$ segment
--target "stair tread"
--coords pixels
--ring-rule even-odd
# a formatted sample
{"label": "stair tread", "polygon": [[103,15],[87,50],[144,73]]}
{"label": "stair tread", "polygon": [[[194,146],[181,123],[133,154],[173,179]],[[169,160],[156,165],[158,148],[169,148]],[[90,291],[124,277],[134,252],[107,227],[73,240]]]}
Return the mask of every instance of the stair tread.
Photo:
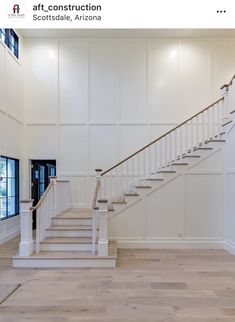
{"label": "stair tread", "polygon": [[188,163],[184,162],[173,162],[172,165],[188,165]]}
{"label": "stair tread", "polygon": [[135,193],[126,193],[123,195],[128,196],[139,196],[139,194]]}
{"label": "stair tread", "polygon": [[198,147],[194,149],[195,151],[198,150],[213,150],[213,148],[211,147]]}
{"label": "stair tread", "polygon": [[184,155],[182,158],[192,157],[193,158],[200,158],[200,155]]}
{"label": "stair tread", "polygon": [[63,230],[69,231],[73,230],[71,231],[87,230],[92,230],[92,226],[90,225],[78,225],[80,226],[76,225],[52,225],[52,226],[46,229],[47,230],[51,231],[52,230],[60,230],[58,231]]}
{"label": "stair tread", "polygon": [[135,188],[153,188],[151,186],[145,185],[139,185],[135,186]]}
{"label": "stair tread", "polygon": [[88,237],[48,237],[41,241],[41,243],[46,244],[79,244],[88,243],[92,243],[92,238]]}
{"label": "stair tread", "polygon": [[92,217],[91,213],[85,212],[74,212],[68,211],[57,215],[54,217],[53,218],[53,219],[57,218],[55,219],[91,219]]}
{"label": "stair tread", "polygon": [[148,178],[144,180],[148,181],[164,181],[164,179],[162,178]]}

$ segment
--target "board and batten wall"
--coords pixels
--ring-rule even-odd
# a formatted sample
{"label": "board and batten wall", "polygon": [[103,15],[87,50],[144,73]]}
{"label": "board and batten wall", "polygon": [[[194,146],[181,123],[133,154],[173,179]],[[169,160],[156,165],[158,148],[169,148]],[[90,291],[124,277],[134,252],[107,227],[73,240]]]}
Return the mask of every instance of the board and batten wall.
{"label": "board and batten wall", "polygon": [[229,251],[235,255],[235,128],[233,124],[227,136],[226,151],[224,159],[225,163],[225,192],[224,190],[225,198],[225,248]]}
{"label": "board and batten wall", "polygon": [[[94,168],[106,169],[118,161],[206,106],[220,97],[220,86],[231,78],[235,70],[235,39],[157,40],[88,40],[25,39],[25,153],[26,171],[29,164],[28,159],[56,159],[58,176],[69,179],[71,184],[71,207],[90,207],[95,184]],[[166,200],[160,207],[162,215],[168,213],[170,217],[166,216],[158,222],[155,237],[170,239],[185,233],[178,228],[178,223],[190,220],[191,237],[200,240],[223,240],[223,229],[220,229],[223,200],[219,186],[223,181],[221,168],[212,164],[212,168],[199,167],[193,174],[188,174],[160,191],[155,200]],[[179,206],[166,208],[170,196],[174,196],[175,192],[184,195],[182,203],[191,210],[189,219]],[[218,204],[214,210],[217,224],[215,231],[210,224],[212,214],[210,209],[211,203],[202,197],[209,192],[209,200],[217,200]],[[139,238],[130,223],[124,237],[118,233],[114,236],[128,240],[128,235],[132,239]],[[154,207],[158,207],[158,202],[153,200],[150,204]],[[25,187],[25,195],[29,194],[28,182]],[[123,218],[120,227],[127,223]],[[175,231],[169,234],[169,226]],[[144,207],[145,216],[150,216]],[[176,203],[181,202],[175,195]],[[154,237],[151,231],[149,237]],[[199,214],[200,218],[194,223]]]}
{"label": "board and batten wall", "polygon": [[[23,72],[22,59],[23,53],[22,42],[22,38],[19,39],[21,44],[19,52],[20,55],[19,60],[14,57],[6,45],[0,40],[0,155],[16,158],[20,160],[21,170],[23,169],[22,165],[23,147],[23,113],[24,109],[23,78]],[[0,244],[10,239],[19,234],[20,218],[21,217],[17,216],[10,219],[0,221]],[[23,179],[23,172],[21,171],[21,179]]]}

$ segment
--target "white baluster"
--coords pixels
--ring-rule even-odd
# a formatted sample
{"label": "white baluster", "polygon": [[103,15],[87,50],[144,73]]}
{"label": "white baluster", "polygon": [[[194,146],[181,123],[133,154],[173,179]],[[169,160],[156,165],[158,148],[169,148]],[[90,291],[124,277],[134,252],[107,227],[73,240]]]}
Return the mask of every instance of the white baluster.
{"label": "white baluster", "polygon": [[162,163],[163,149],[163,139],[160,139],[159,144],[159,171],[162,167]]}
{"label": "white baluster", "polygon": [[165,136],[164,139],[164,166],[166,169],[167,165],[167,136]]}
{"label": "white baluster", "polygon": [[179,133],[179,153],[180,159],[182,158],[183,150],[183,129],[181,125],[178,129]]}
{"label": "white baluster", "polygon": [[126,162],[126,193],[130,192],[129,191],[129,170],[128,159]]}
{"label": "white baluster", "polygon": [[143,152],[143,165],[142,163],[143,169],[143,183],[145,186],[146,172],[146,159],[145,161],[146,157],[145,159],[146,148]]}
{"label": "white baluster", "polygon": [[158,142],[154,143],[154,175],[156,178],[157,166],[157,143]]}
{"label": "white baluster", "polygon": [[193,152],[194,144],[194,123],[193,119],[191,119],[190,124],[190,146],[191,152]]}
{"label": "white baluster", "polygon": [[140,179],[140,153],[138,153],[137,158],[137,167],[138,171],[137,169],[138,175],[137,173],[138,177],[138,183],[136,184],[140,185],[141,184]]}
{"label": "white baluster", "polygon": [[169,133],[169,145],[168,143],[169,149],[169,165],[171,168],[172,164],[172,135],[173,134]]}
{"label": "white baluster", "polygon": [[149,177],[151,177],[152,173],[152,156],[151,149],[151,145],[146,149],[148,150],[149,164]]}
{"label": "white baluster", "polygon": [[200,144],[199,139],[199,117],[197,114],[196,119],[196,142],[195,146],[198,147],[199,147],[199,142]]}

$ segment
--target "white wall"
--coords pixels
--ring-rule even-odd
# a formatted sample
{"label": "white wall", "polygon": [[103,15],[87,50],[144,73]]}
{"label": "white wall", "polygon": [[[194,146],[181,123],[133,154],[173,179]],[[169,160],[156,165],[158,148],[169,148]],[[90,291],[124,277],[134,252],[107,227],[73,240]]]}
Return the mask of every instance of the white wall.
{"label": "white wall", "polygon": [[219,87],[230,79],[235,70],[235,39],[181,40],[84,40],[26,39],[25,44],[26,59],[25,76],[26,164],[28,159],[41,158],[57,159],[58,175],[70,179],[72,187],[72,206],[77,207],[90,206],[94,180],[94,168],[99,167],[105,169],[189,116],[198,111],[220,96]]}
{"label": "white wall", "polygon": [[[3,155],[20,159],[21,175],[21,179],[23,179],[23,161],[22,157],[23,153],[23,119],[24,101],[23,74],[22,59],[23,53],[22,40],[20,37],[20,56],[19,60],[14,57],[4,43],[0,39],[0,154]],[[0,222],[0,244],[16,236],[19,232],[19,216]]]}
{"label": "white wall", "polygon": [[223,248],[224,232],[224,206],[223,183],[223,153],[220,147],[213,154],[204,160],[200,161],[184,173],[180,174],[174,179],[144,197],[133,206],[114,216],[110,215],[109,226],[109,233],[110,239],[117,240],[119,247],[124,248]]}
{"label": "white wall", "polygon": [[235,142],[235,129],[234,123],[228,134],[226,139],[227,141],[225,153],[225,182],[224,180],[225,186],[225,201],[226,199],[225,208],[225,245],[226,249],[233,253],[235,256],[235,148],[234,150]]}

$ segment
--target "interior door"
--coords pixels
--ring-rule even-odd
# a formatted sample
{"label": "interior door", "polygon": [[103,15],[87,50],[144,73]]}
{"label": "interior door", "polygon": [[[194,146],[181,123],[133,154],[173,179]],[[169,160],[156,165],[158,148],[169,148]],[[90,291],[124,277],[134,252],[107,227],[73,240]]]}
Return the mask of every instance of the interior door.
{"label": "interior door", "polygon": [[[50,177],[52,176],[56,176],[56,160],[32,160],[31,163],[31,196],[34,201],[32,206],[35,206],[38,202],[39,201],[50,182]],[[33,216],[33,227],[35,230],[36,226],[36,214],[34,211]]]}

